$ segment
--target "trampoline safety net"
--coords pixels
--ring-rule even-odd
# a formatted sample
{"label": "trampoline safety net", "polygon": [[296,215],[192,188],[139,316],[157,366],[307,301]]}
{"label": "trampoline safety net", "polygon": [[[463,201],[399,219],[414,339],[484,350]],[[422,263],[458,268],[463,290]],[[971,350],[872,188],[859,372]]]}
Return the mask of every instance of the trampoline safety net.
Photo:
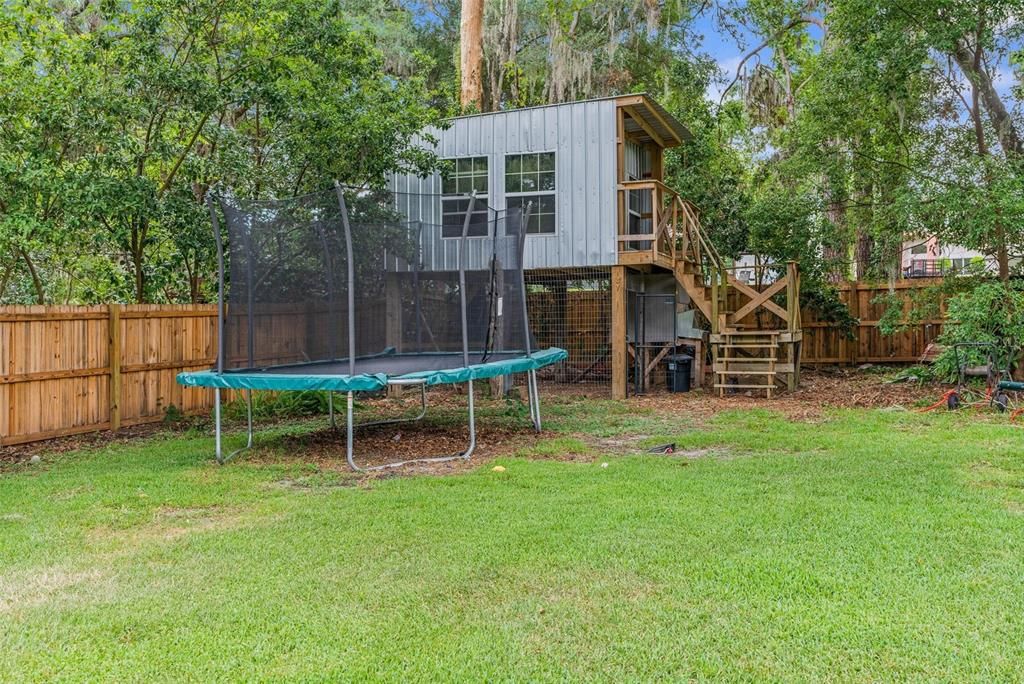
{"label": "trampoline safety net", "polygon": [[[458,355],[456,365],[481,363],[504,353],[529,353],[533,346],[528,327],[522,269],[523,237],[523,209],[499,212],[475,201],[461,234],[450,237],[453,227],[406,221],[392,209],[395,199],[388,194],[350,193],[336,189],[292,199],[261,202],[222,198],[219,205],[229,243],[228,281],[221,284],[225,306],[218,371],[260,370],[359,361],[359,373],[393,372],[395,356],[411,355],[410,370],[421,370],[433,365],[430,360]],[[479,227],[483,209],[489,219],[485,236]],[[389,364],[374,364],[374,358],[390,357]]]}

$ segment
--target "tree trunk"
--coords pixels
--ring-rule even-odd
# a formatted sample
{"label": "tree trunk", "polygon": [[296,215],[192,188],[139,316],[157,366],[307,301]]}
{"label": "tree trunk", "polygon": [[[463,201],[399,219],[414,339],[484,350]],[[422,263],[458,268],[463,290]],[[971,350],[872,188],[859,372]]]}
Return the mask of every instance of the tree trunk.
{"label": "tree trunk", "polygon": [[46,303],[45,298],[45,291],[34,264],[29,254],[24,250],[18,250],[29,271],[36,296],[37,304],[42,305]]}
{"label": "tree trunk", "polygon": [[866,280],[872,273],[872,263],[875,247],[875,241],[872,232],[874,200],[874,185],[870,178],[862,178],[861,183],[856,192],[855,201],[858,206],[854,248],[855,278],[859,280]]}
{"label": "tree trunk", "polygon": [[1006,157],[1024,157],[1024,144],[1012,118],[984,67],[978,67],[975,53],[962,41],[958,41],[953,48],[953,56],[957,64],[977,90]]}
{"label": "tree trunk", "polygon": [[[1001,217],[1001,213],[997,206],[993,239],[998,267],[999,277],[1006,284],[1009,280],[1009,261],[1006,232]],[[989,148],[986,141],[981,113],[981,105],[982,93],[978,83],[972,79],[971,84],[972,108],[970,113],[973,123],[978,154],[983,158],[989,156]],[[983,55],[980,46],[975,50],[972,68],[979,72],[984,72],[982,61]],[[986,172],[985,183],[991,191],[992,181],[990,175]]]}
{"label": "tree trunk", "polygon": [[482,79],[483,45],[482,35],[484,8],[483,0],[462,0],[460,31],[461,105],[464,111],[474,107],[478,110],[482,109],[483,97]]}

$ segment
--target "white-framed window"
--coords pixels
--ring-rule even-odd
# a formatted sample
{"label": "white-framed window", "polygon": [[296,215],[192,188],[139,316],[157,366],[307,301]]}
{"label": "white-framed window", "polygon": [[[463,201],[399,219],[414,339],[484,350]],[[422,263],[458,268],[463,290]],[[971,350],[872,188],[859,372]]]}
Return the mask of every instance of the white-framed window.
{"label": "white-framed window", "polygon": [[910,251],[911,255],[920,255],[927,254],[927,243],[919,243],[911,246]]}
{"label": "white-framed window", "polygon": [[467,234],[470,237],[483,237],[489,234],[488,185],[488,159],[485,155],[450,159],[451,167],[442,177],[442,238],[457,238],[462,236],[466,212],[468,208],[471,194],[475,189],[477,194]]}
{"label": "white-framed window", "polygon": [[557,225],[556,212],[556,185],[555,152],[541,152],[524,154],[507,155],[505,159],[505,178],[506,210],[525,207],[532,202],[531,212],[526,229],[526,234],[555,234]]}

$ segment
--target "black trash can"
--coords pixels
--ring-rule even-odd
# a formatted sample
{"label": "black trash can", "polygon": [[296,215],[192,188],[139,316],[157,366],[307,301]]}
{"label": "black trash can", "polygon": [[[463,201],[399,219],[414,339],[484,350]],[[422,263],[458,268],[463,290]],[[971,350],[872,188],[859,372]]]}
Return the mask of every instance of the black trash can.
{"label": "black trash can", "polygon": [[666,386],[669,392],[688,392],[691,388],[691,377],[693,357],[687,354],[678,354],[666,356]]}

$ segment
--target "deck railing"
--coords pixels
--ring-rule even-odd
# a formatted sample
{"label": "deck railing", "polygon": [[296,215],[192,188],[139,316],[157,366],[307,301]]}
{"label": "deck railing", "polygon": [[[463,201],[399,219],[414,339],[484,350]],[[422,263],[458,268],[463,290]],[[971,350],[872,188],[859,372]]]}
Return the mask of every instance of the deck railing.
{"label": "deck railing", "polygon": [[703,265],[720,267],[723,262],[715,249],[702,233],[698,209],[674,190],[659,180],[626,181],[619,184],[619,204],[621,213],[619,222],[618,249],[620,254],[644,254],[650,262],[668,261],[671,265],[680,259]]}

